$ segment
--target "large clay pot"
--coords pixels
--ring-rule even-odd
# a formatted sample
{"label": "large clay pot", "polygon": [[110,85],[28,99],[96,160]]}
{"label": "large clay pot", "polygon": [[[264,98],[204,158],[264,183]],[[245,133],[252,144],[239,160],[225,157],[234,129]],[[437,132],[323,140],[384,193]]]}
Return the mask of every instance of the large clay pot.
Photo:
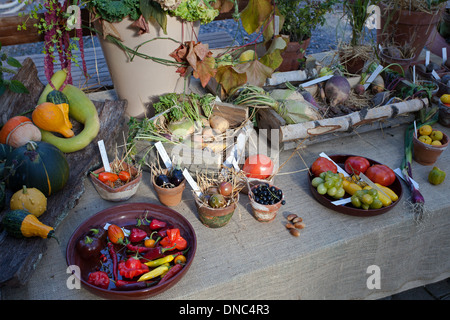
{"label": "large clay pot", "polygon": [[[405,74],[415,59],[415,56],[412,57],[407,59],[397,58],[392,57],[386,54],[384,50],[380,50],[379,53],[380,59],[381,64],[385,67],[389,66],[389,70],[390,69],[401,74]],[[391,64],[395,64],[396,65],[391,65]]]}
{"label": "large clay pot", "polygon": [[281,54],[283,61],[279,67],[278,67],[277,71],[284,72],[298,70],[300,66],[300,60],[304,58],[306,50],[309,46],[311,38],[308,38],[300,43],[298,42],[289,42],[285,50]]}
{"label": "large clay pot", "polygon": [[402,46],[409,43],[412,48],[415,48],[415,59],[418,59],[423,48],[433,42],[437,32],[437,26],[440,21],[443,10],[433,13],[419,12],[404,10],[397,10],[394,12],[390,11],[383,3],[380,3],[381,15],[380,24],[381,28],[377,30],[377,43],[382,45],[388,40],[400,46]]}
{"label": "large clay pot", "polygon": [[[136,56],[131,62],[126,53],[118,46],[99,36],[100,42],[116,92],[119,98],[128,101],[126,115],[134,117],[152,116],[154,112],[150,105],[156,101],[159,95],[172,92],[181,93],[185,87],[185,78],[176,73],[176,67],[166,65]],[[138,35],[137,28],[131,27],[133,21],[127,18],[120,22],[112,24],[119,33],[124,45],[133,49],[147,41],[151,41],[139,48],[139,52],[149,56],[174,61],[169,55],[180,45],[176,41],[165,39],[151,40],[157,37],[168,37],[181,42],[195,40],[199,30],[200,23],[184,22],[177,18],[167,16],[167,36],[156,22],[149,23],[149,33]],[[95,28],[100,28],[98,21]]]}

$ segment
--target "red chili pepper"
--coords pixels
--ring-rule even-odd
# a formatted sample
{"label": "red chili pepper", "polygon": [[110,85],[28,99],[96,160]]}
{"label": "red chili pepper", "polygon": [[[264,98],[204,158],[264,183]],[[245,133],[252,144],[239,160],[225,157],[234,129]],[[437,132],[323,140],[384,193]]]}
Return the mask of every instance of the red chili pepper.
{"label": "red chili pepper", "polygon": [[168,248],[164,248],[160,246],[151,248],[147,248],[150,249],[143,255],[142,259],[145,263],[146,262],[157,259],[163,257],[165,252],[168,251],[172,250],[175,248],[175,244],[173,247]]}
{"label": "red chili pepper", "polygon": [[88,283],[100,288],[107,289],[109,286],[110,280],[107,273],[103,271],[97,271],[89,274],[88,281],[87,280]]}
{"label": "red chili pepper", "polygon": [[182,269],[184,265],[182,264],[177,264],[175,265],[169,269],[169,271],[164,275],[159,283],[161,284],[167,281],[178,273]]}
{"label": "red chili pepper", "polygon": [[125,171],[120,171],[118,175],[119,179],[124,182],[126,182],[130,180],[131,176],[129,172]]}
{"label": "red chili pepper", "polygon": [[142,253],[144,253],[148,251],[153,248],[148,247],[135,245],[129,244],[126,245],[126,246],[128,250],[135,252]]}
{"label": "red chili pepper", "polygon": [[159,280],[149,281],[130,281],[120,280],[116,282],[116,287],[111,290],[126,291],[139,290],[147,288],[156,284],[159,283]]}
{"label": "red chili pepper", "polygon": [[133,258],[129,258],[129,259],[125,261],[123,260],[119,262],[119,266],[118,267],[120,275],[126,278],[131,279],[149,271],[149,269],[147,265],[141,263],[139,259]]}
{"label": "red chili pepper", "polygon": [[113,262],[113,276],[115,281],[117,281],[118,277],[117,270],[118,265],[116,264],[118,263],[117,254],[114,249],[113,243],[109,242],[108,243],[108,247],[111,258]]}
{"label": "red chili pepper", "polygon": [[186,249],[187,245],[187,241],[180,235],[180,230],[177,228],[173,229],[168,229],[167,232],[167,236],[160,241],[161,246],[165,248],[171,247],[175,245],[175,249],[182,250]]}
{"label": "red chili pepper", "polygon": [[150,224],[149,227],[151,230],[157,230],[165,228],[167,225],[167,223],[166,222],[155,219],[153,219]]}
{"label": "red chili pepper", "polygon": [[140,242],[141,241],[145,238],[147,237],[147,233],[143,230],[138,228],[132,228],[131,232],[130,233],[129,240],[134,243]]}
{"label": "red chili pepper", "polygon": [[120,177],[116,174],[111,172],[102,172],[98,174],[92,173],[95,176],[102,182],[106,184],[108,184],[108,182],[115,182]]}

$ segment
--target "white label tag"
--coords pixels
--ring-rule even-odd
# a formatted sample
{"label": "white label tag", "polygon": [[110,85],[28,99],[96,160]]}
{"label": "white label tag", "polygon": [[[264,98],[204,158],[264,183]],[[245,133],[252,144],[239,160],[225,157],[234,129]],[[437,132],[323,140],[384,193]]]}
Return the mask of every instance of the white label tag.
{"label": "white label tag", "polygon": [[426,51],[425,66],[427,66],[430,62],[430,52],[431,51],[427,50]]}
{"label": "white label tag", "polygon": [[440,76],[439,76],[435,70],[433,70],[432,73],[433,77],[437,80],[441,80]]}
{"label": "white label tag", "polygon": [[111,172],[110,164],[108,158],[105,146],[103,140],[99,140],[101,141],[98,141],[98,145],[102,161],[105,172]]}
{"label": "white label tag", "polygon": [[379,65],[378,65],[374,72],[373,72],[364,85],[364,87],[367,91],[367,89],[370,85],[375,79],[383,69],[383,66]]}
{"label": "white label tag", "polygon": [[172,163],[164,147],[160,141],[158,141],[155,145],[156,149],[157,147],[158,152],[162,159],[167,169],[170,170],[172,167]]}
{"label": "white label tag", "polygon": [[199,187],[186,168],[183,171],[183,175],[191,187],[196,193],[199,198],[202,194]]}
{"label": "white label tag", "polygon": [[443,65],[447,60],[447,48],[443,47],[445,48],[442,48],[442,55]]}
{"label": "white label tag", "polygon": [[416,67],[414,64],[413,69],[413,82],[415,85],[416,81]]}
{"label": "white label tag", "polygon": [[278,15],[275,15],[274,20],[274,34],[275,36],[279,35],[279,22],[280,20]]}
{"label": "white label tag", "polygon": [[338,165],[330,158],[323,152],[318,155],[321,157],[323,157],[329,160],[335,164],[337,168],[337,171],[341,173],[346,177],[350,175],[343,169]]}
{"label": "white label tag", "polygon": [[329,75],[325,76],[309,81],[302,84],[301,83],[301,87],[305,88],[317,83],[319,83],[327,80],[334,76],[332,75]]}

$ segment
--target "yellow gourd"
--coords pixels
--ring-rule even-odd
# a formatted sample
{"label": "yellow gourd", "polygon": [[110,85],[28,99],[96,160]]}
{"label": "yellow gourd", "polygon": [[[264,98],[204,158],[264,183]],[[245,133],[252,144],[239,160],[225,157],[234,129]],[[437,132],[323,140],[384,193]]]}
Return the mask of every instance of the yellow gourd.
{"label": "yellow gourd", "polygon": [[70,138],[74,136],[74,132],[69,128],[67,124],[68,120],[68,114],[65,114],[58,106],[53,103],[49,102],[45,102],[38,105],[35,109],[32,114],[32,120],[36,126],[43,130],[54,132],[62,134],[66,138]]}
{"label": "yellow gourd", "polygon": [[11,198],[10,202],[10,206],[11,210],[26,210],[30,213],[37,217],[41,216],[45,212],[47,208],[47,199],[43,193],[39,189],[35,188],[28,188],[23,185],[23,189],[15,192]]}

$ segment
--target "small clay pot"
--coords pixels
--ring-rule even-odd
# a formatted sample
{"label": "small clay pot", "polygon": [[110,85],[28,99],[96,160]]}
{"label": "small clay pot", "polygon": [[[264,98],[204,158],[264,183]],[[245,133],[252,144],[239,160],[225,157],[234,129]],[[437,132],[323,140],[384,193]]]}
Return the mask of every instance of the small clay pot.
{"label": "small clay pot", "polygon": [[[412,57],[407,59],[397,58],[392,57],[386,54],[384,50],[380,50],[379,55],[380,56],[381,64],[385,67],[389,66],[389,69],[396,72],[400,74],[405,74],[414,61],[415,60],[415,56]],[[395,65],[390,65],[393,64]]]}
{"label": "small clay pot", "polygon": [[163,188],[159,186],[155,183],[155,177],[152,176],[152,183],[155,190],[157,194],[159,200],[162,204],[167,206],[170,207],[176,206],[181,202],[184,189],[186,184],[186,180],[184,180],[177,186],[173,188]]}
{"label": "small clay pot", "polygon": [[[258,203],[254,200],[254,196],[252,191],[248,193],[249,198],[252,208],[253,214],[256,220],[260,222],[270,222],[274,220],[282,204],[282,202],[284,198],[284,193],[282,199],[278,202],[274,204],[270,205],[265,205]],[[259,186],[257,184],[250,189],[253,190]],[[273,185],[269,185],[270,188]]]}
{"label": "small clay pot", "polygon": [[446,127],[450,127],[450,106],[444,105],[440,100],[439,103],[439,118],[438,122],[442,125]]}
{"label": "small clay pot", "polygon": [[441,154],[448,146],[449,142],[448,136],[443,132],[443,139],[441,140],[442,146],[437,146],[431,145],[424,143],[414,136],[413,139],[413,156],[414,160],[420,164],[428,166],[433,165],[437,160]]}
{"label": "small clay pot", "polygon": [[[95,188],[102,199],[114,202],[125,201],[132,197],[136,193],[142,178],[142,172],[139,172],[137,177],[126,184],[122,186],[116,188],[112,188],[102,182],[96,177],[91,173],[91,180]],[[131,166],[130,172],[134,177],[138,171],[135,167]],[[102,168],[93,171],[94,174],[98,174],[105,171],[103,166]],[[122,164],[124,170],[128,170],[128,166],[127,162]]]}
{"label": "small clay pot", "polygon": [[231,219],[237,206],[239,199],[239,194],[237,194],[236,199],[227,206],[222,208],[212,208],[206,205],[202,202],[200,200],[195,194],[194,196],[196,205],[199,216],[200,221],[207,227],[212,228],[219,228],[225,226]]}

